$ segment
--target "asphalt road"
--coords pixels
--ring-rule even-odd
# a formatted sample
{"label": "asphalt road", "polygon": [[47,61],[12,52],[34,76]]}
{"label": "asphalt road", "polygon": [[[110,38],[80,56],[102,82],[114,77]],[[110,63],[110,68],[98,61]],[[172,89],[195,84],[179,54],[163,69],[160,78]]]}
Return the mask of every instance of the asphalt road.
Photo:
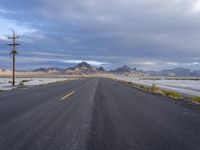
{"label": "asphalt road", "polygon": [[181,105],[167,98],[161,96],[149,94],[108,79],[98,78],[92,78],[90,79],[78,80],[67,83],[57,83],[5,92],[0,93],[0,150],[200,150],[200,110],[196,110],[186,106]]}

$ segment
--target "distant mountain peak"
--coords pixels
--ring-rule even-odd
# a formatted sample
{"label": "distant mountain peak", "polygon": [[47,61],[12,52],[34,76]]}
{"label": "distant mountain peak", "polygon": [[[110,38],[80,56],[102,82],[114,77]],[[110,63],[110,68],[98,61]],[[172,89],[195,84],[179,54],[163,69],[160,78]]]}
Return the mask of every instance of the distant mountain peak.
{"label": "distant mountain peak", "polygon": [[76,68],[84,70],[92,70],[93,68],[91,65],[86,62],[82,62],[78,64],[73,68],[77,69]]}
{"label": "distant mountain peak", "polygon": [[95,69],[98,71],[103,72],[106,70],[102,67],[100,67]]}
{"label": "distant mountain peak", "polygon": [[182,67],[177,67],[179,68],[167,69],[159,71],[157,71],[149,72],[148,74],[152,76],[166,76],[181,77],[185,77],[196,76],[200,76],[200,71],[196,70],[197,71],[194,71],[190,69]]}
{"label": "distant mountain peak", "polygon": [[131,67],[130,67],[126,65],[121,66],[123,67],[119,67],[122,69],[131,70]]}
{"label": "distant mountain peak", "polygon": [[47,68],[42,67],[34,70],[32,71],[34,72],[46,72],[47,70]]}
{"label": "distant mountain peak", "polygon": [[122,74],[123,73],[131,72],[131,68],[129,66],[125,65],[123,65],[123,66],[111,71],[111,72],[116,73]]}

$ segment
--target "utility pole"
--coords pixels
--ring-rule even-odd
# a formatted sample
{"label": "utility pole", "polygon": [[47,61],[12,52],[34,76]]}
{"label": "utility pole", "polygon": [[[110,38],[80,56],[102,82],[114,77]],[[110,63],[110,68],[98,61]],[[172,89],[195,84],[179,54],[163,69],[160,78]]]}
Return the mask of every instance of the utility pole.
{"label": "utility pole", "polygon": [[15,59],[16,61],[15,57],[17,53],[16,48],[17,45],[21,45],[17,43],[16,44],[16,39],[20,37],[17,35],[16,34],[14,30],[11,31],[13,31],[13,35],[7,38],[12,40],[12,44],[7,44],[10,46],[12,46],[12,50],[10,54],[11,54],[13,61],[13,69],[12,76],[13,82],[12,80],[12,85],[15,86]]}

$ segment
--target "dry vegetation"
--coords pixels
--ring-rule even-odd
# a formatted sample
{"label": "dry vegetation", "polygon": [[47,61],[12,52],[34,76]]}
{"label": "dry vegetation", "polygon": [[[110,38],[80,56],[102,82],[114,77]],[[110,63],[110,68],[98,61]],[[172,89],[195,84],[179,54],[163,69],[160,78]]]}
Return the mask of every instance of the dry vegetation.
{"label": "dry vegetation", "polygon": [[200,97],[196,96],[194,97],[192,97],[192,101],[196,103],[199,103],[200,105]]}
{"label": "dry vegetation", "polygon": [[155,94],[158,94],[169,97],[175,100],[185,100],[200,104],[200,97],[198,97],[196,96],[189,99],[184,97],[184,96],[179,93],[175,91],[170,91],[162,90],[157,86],[155,85],[157,84],[153,84],[151,85],[153,86],[149,87],[142,85],[130,82],[124,81],[125,80],[120,80],[113,78],[112,79],[114,80],[122,83],[135,88],[139,89],[143,91],[148,92]]}

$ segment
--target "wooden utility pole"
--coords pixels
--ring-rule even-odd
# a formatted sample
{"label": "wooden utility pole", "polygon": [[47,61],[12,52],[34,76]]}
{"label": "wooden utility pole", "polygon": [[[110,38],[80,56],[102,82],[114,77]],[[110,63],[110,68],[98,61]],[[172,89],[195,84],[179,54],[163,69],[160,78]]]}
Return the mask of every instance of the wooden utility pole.
{"label": "wooden utility pole", "polygon": [[20,37],[19,36],[18,37],[13,29],[13,35],[9,37],[8,38],[8,39],[12,39],[12,44],[7,44],[10,46],[12,46],[12,50],[10,54],[12,55],[13,63],[13,69],[12,76],[13,82],[12,80],[12,85],[15,86],[15,57],[17,53],[16,48],[17,45],[21,45],[17,43],[16,44],[16,39]]}

